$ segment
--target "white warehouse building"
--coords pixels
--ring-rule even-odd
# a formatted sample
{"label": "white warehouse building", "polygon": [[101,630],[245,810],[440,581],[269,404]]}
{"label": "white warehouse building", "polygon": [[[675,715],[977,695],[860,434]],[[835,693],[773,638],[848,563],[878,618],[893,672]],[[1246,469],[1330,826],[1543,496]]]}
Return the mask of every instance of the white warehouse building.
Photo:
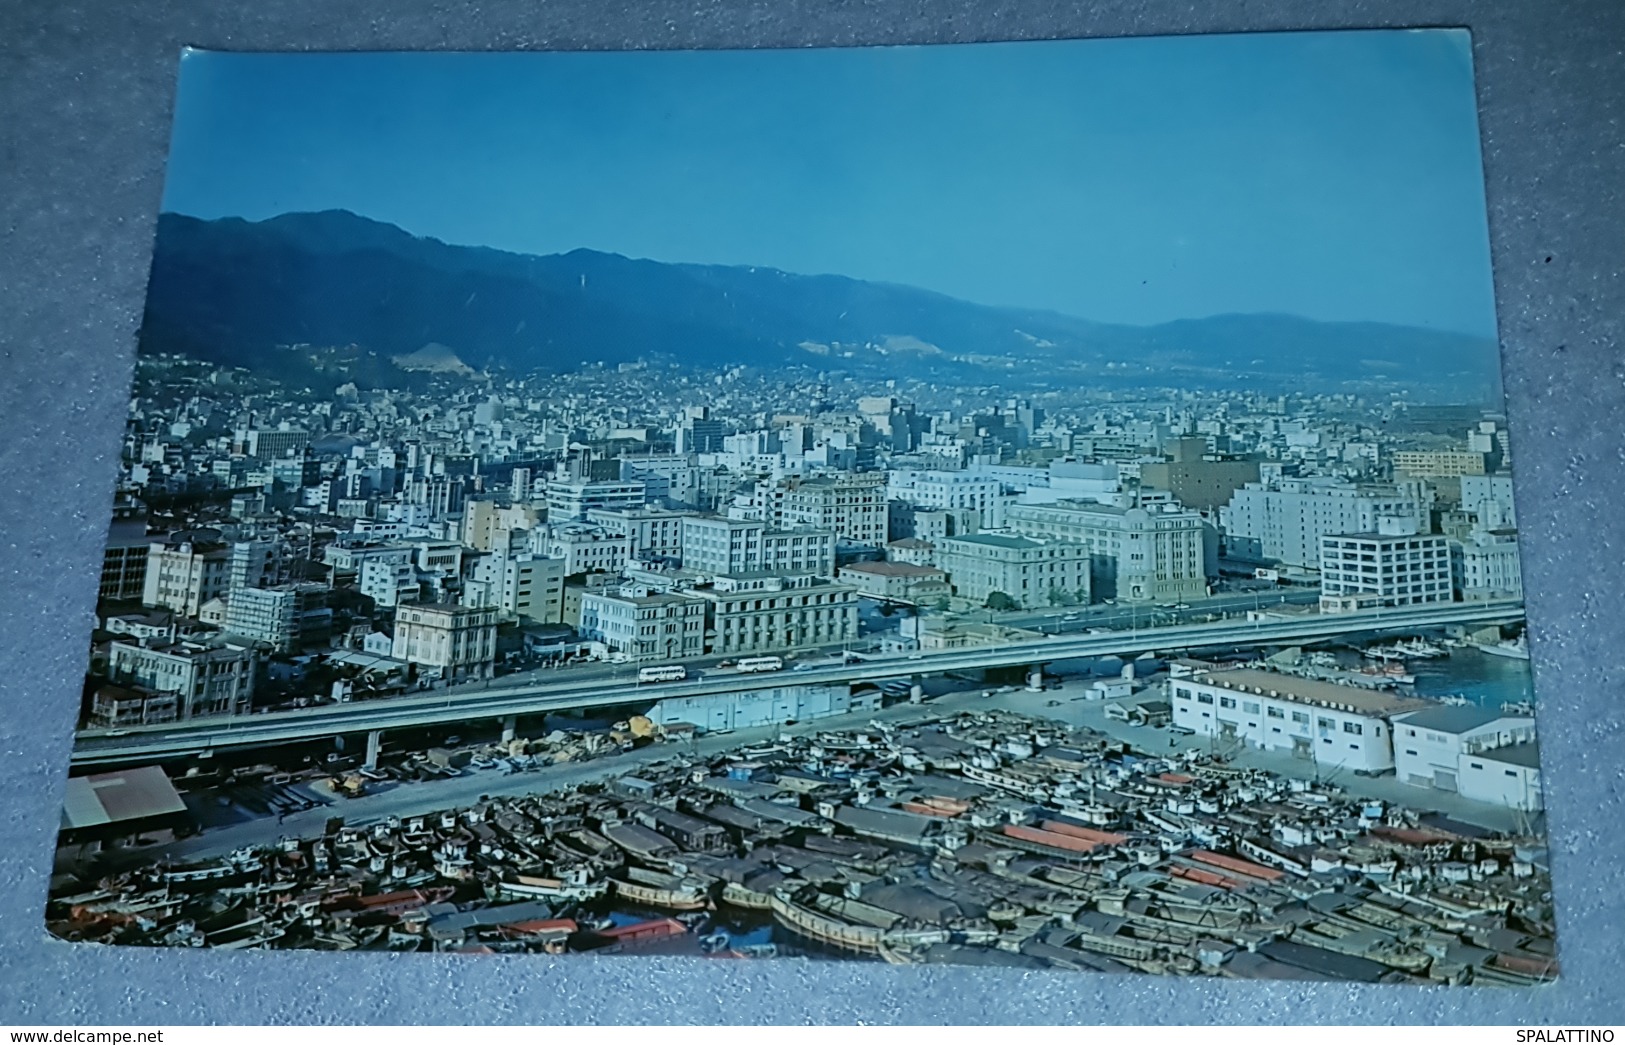
{"label": "white warehouse building", "polygon": [[1529,743],[1535,739],[1534,719],[1471,705],[1439,705],[1394,717],[1395,778],[1404,783],[1454,792],[1459,791],[1464,758],[1517,744]]}
{"label": "white warehouse building", "polygon": [[1326,768],[1340,768],[1370,776],[1394,769],[1391,717],[1433,706],[1433,702],[1255,669],[1214,669],[1169,681],[1174,726],[1188,728],[1200,735],[1240,742],[1265,750],[1281,750]]}

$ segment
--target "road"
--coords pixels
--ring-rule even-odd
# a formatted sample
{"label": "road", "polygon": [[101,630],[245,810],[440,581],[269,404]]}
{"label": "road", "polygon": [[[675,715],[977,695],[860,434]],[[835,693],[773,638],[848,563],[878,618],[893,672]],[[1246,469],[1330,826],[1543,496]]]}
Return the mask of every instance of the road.
{"label": "road", "polygon": [[809,669],[755,674],[713,670],[681,682],[636,684],[634,668],[584,681],[576,675],[552,685],[499,680],[490,686],[223,719],[208,718],[114,731],[81,732],[73,754],[75,766],[120,764],[193,755],[217,749],[260,747],[344,734],[439,725],[589,707],[646,705],[662,699],[748,692],[798,685],[848,685],[988,668],[1034,666],[1057,661],[1142,653],[1304,642],[1353,634],[1370,634],[1522,618],[1523,603],[1509,600],[1330,615],[1306,614],[1299,619],[1235,621],[1143,628],[1099,634],[1051,636],[993,646],[947,649],[867,657],[855,663],[798,664]]}
{"label": "road", "polygon": [[[1136,726],[1107,719],[1104,711],[1110,703],[1133,703],[1162,694],[1160,682],[1118,701],[1083,700],[1089,679],[1071,679],[1046,692],[1001,691],[988,698],[983,687],[941,680],[931,688],[939,692],[921,705],[901,704],[876,712],[828,718],[786,727],[772,727],[699,738],[691,742],[659,744],[589,762],[552,765],[530,773],[505,774],[499,770],[467,770],[459,777],[395,785],[357,799],[339,799],[284,818],[262,817],[212,829],[178,842],[126,850],[130,863],[197,861],[222,857],[239,848],[272,845],[282,838],[320,836],[329,817],[343,817],[349,825],[365,826],[393,816],[408,817],[472,805],[484,799],[543,793],[630,774],[642,765],[678,757],[706,758],[773,739],[780,734],[802,735],[827,730],[858,730],[871,721],[905,721],[929,715],[996,708],[1094,729],[1147,754],[1211,753],[1211,738],[1178,735],[1166,729]],[[1500,832],[1518,829],[1518,814],[1505,808],[1466,800],[1457,795],[1407,785],[1390,776],[1371,778],[1325,770],[1282,753],[1245,749],[1228,753],[1232,765],[1260,769],[1289,779],[1323,780],[1354,796],[1435,813]]]}
{"label": "road", "polygon": [[[1227,593],[1189,600],[1172,609],[1146,605],[1093,605],[1084,607],[992,614],[992,622],[1006,626],[1031,629],[1055,635],[1079,632],[1092,628],[1135,629],[1139,627],[1194,623],[1210,619],[1212,615],[1242,614],[1254,610],[1267,610],[1273,607],[1318,604],[1320,592],[1311,588],[1271,591]],[[973,621],[988,619],[988,612],[961,614],[960,619]]]}

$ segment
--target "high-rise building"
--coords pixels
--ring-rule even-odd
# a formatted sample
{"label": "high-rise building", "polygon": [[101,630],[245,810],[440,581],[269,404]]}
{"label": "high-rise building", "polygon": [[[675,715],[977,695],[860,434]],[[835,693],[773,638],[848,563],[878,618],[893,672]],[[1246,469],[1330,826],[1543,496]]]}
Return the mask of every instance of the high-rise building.
{"label": "high-rise building", "polygon": [[324,584],[306,582],[280,585],[268,588],[246,587],[233,591],[227,600],[224,627],[229,634],[270,646],[273,651],[281,653],[292,652],[311,640],[325,637],[331,629],[332,611],[327,605],[328,590]]}
{"label": "high-rise building", "polygon": [[683,419],[676,432],[676,451],[681,454],[722,452],[726,429],[721,420],[711,417],[709,406],[686,407]]}
{"label": "high-rise building", "polygon": [[1371,606],[1392,607],[1453,601],[1449,543],[1446,536],[1418,533],[1413,520],[1384,518],[1371,533],[1323,535],[1320,566],[1323,608],[1329,611],[1355,610]]}
{"label": "high-rise building", "polygon": [[464,587],[464,605],[494,607],[530,623],[556,623],[562,620],[564,579],[567,573],[565,560],[527,554],[517,555],[496,554],[485,557],[475,564],[473,576]]}

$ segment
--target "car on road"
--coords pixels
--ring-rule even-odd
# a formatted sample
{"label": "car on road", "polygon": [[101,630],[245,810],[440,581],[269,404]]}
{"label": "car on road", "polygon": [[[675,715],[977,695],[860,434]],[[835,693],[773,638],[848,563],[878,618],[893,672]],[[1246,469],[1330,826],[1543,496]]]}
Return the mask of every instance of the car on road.
{"label": "car on road", "polygon": [[1063,702],[1059,700],[1050,700],[1046,702],[1046,707],[1053,707],[1060,706]]}
{"label": "car on road", "polygon": [[1191,736],[1195,735],[1195,730],[1184,726],[1175,725],[1169,727],[1169,732],[1177,735],[1186,736]]}

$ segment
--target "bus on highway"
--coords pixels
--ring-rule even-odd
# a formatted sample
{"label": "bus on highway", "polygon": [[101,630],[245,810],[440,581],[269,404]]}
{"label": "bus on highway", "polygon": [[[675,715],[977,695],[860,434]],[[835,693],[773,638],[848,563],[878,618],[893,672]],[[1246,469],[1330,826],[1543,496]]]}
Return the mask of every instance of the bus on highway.
{"label": "bus on highway", "polygon": [[749,657],[739,660],[735,666],[736,671],[743,673],[768,672],[782,670],[785,664],[780,657],[770,656],[768,657]]}
{"label": "bus on highway", "polygon": [[666,682],[681,681],[687,678],[687,669],[681,666],[645,667],[638,672],[638,683],[653,682]]}

